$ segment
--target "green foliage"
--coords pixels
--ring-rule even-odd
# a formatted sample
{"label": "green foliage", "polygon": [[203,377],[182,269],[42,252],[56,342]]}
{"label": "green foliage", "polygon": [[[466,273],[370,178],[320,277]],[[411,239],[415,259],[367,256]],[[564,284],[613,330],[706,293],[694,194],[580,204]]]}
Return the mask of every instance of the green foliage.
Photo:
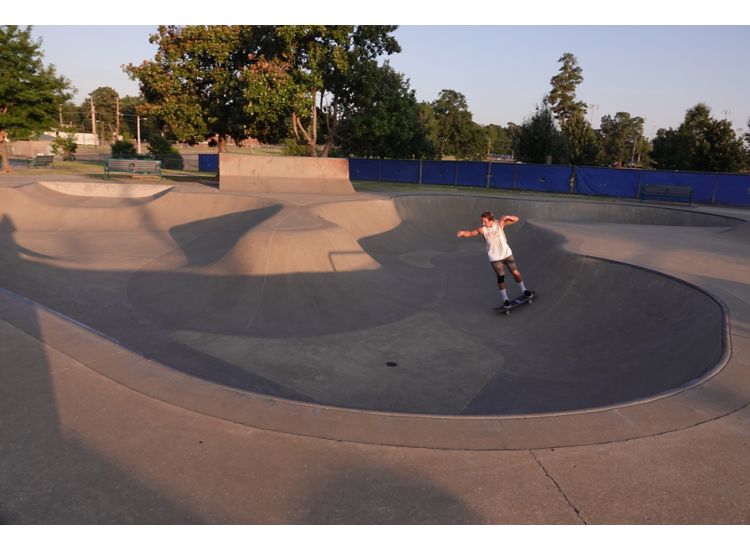
{"label": "green foliage", "polygon": [[683,123],[676,129],[660,129],[653,141],[652,159],[657,168],[666,169],[704,171],[739,171],[748,168],[748,151],[741,139],[733,130],[729,121],[713,119],[710,115],[710,109],[702,102],[687,111]]}
{"label": "green foliage", "polygon": [[353,96],[349,89],[349,78],[362,64],[400,49],[390,33],[397,27],[391,26],[292,25],[288,26],[257,26],[162,26],[150,40],[160,46],[154,60],[127,66],[126,71],[138,81],[145,101],[139,113],[158,118],[178,140],[189,143],[201,141],[208,135],[217,135],[220,151],[229,138],[239,142],[251,134],[264,140],[278,141],[288,134],[289,121],[297,140],[307,142],[311,154],[317,155],[319,115],[325,119],[326,139],[324,154],[334,145],[336,129]]}
{"label": "green foliage", "polygon": [[104,141],[111,141],[114,137],[115,131],[117,126],[116,119],[118,94],[112,87],[99,87],[90,94],[84,101],[81,107],[81,113],[85,121],[85,128],[93,128],[91,120],[91,102],[93,98],[96,120],[96,128],[98,137]]}
{"label": "green foliage", "polygon": [[247,63],[247,53],[241,49],[242,39],[245,32],[241,26],[160,26],[150,41],[159,45],[154,61],[144,61],[139,67],[129,63],[125,69],[132,78],[138,80],[145,103],[138,109],[142,116],[155,117],[164,123],[179,141],[194,144],[203,140],[209,134],[219,134],[221,151],[228,136],[238,140],[245,138],[243,87],[240,76],[242,67]]}
{"label": "green foliage", "polygon": [[600,160],[602,164],[614,166],[638,165],[648,162],[648,154],[650,150],[649,142],[643,135],[644,119],[640,117],[632,117],[628,112],[618,112],[614,117],[607,115],[602,117],[600,130],[602,150]]}
{"label": "green foliage", "polygon": [[439,96],[432,104],[432,108],[437,134],[437,141],[439,157],[452,155],[459,159],[480,159],[484,157],[486,152],[486,138],[483,130],[478,124],[474,123],[464,95],[453,90],[442,90]]}
{"label": "green foliage", "polygon": [[521,126],[515,128],[516,138],[516,153],[519,161],[531,163],[546,163],[548,156],[552,158],[552,162],[558,163],[566,161],[566,146],[564,137],[556,125],[552,111],[547,103],[543,101],[542,105],[536,107],[535,113],[525,120]]}
{"label": "green foliage", "polygon": [[510,131],[507,129],[495,124],[490,124],[485,127],[485,130],[487,138],[487,145],[488,153],[496,155],[508,155],[513,153],[513,137]]}
{"label": "green foliage", "polygon": [[383,158],[435,158],[435,148],[427,137],[427,129],[420,119],[420,107],[416,99],[414,91],[410,89],[409,82],[386,62],[382,67],[373,62],[361,65],[361,70],[351,76],[350,87],[355,93],[341,126],[339,132],[342,151],[348,155]]}
{"label": "green foliage", "polygon": [[171,145],[167,139],[157,134],[152,136],[149,142],[149,147],[150,155],[157,159],[162,160],[162,168],[182,170],[184,165],[182,157],[177,150]]}
{"label": "green foliage", "polygon": [[560,125],[561,130],[565,130],[575,116],[586,113],[586,104],[576,100],[576,88],[583,81],[582,70],[578,65],[577,58],[571,53],[564,53],[558,61],[562,65],[558,73],[551,80],[552,89],[546,100]]}
{"label": "green foliage", "polygon": [[112,157],[118,158],[122,158],[135,157],[137,153],[135,147],[132,142],[126,141],[115,141],[111,146],[111,153]]}
{"label": "green foliage", "polygon": [[31,27],[22,30],[14,25],[0,26],[0,132],[5,133],[12,139],[26,139],[47,130],[55,125],[59,118],[59,109],[71,96],[72,87],[68,79],[57,75],[54,65],[45,66],[42,59],[41,42],[34,42],[31,37]]}
{"label": "green foliage", "polygon": [[63,161],[71,161],[75,160],[75,154],[77,150],[77,145],[74,139],[75,134],[71,133],[66,135],[59,135],[54,139],[51,147],[54,154],[63,156]]}
{"label": "green foliage", "polygon": [[282,144],[282,151],[283,155],[290,156],[303,156],[305,157],[310,156],[310,151],[309,146],[305,143],[300,143],[294,138],[290,137],[285,139]]}
{"label": "green foliage", "polygon": [[596,165],[600,156],[600,140],[588,121],[585,118],[583,110],[573,113],[562,133],[566,143],[567,155],[567,162],[576,165]]}

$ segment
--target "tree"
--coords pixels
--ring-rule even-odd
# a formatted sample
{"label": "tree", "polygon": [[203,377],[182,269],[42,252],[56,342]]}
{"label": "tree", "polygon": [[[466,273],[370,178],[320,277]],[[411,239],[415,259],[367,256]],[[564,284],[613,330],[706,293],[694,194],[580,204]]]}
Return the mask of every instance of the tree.
{"label": "tree", "polygon": [[554,117],[549,105],[544,100],[541,105],[537,106],[534,114],[527,118],[520,127],[514,127],[513,131],[517,134],[516,147],[517,158],[523,162],[536,163],[546,163],[549,156],[553,160],[562,161],[566,153],[566,147],[564,137],[556,125]]}
{"label": "tree", "polygon": [[396,26],[214,26],[160,27],[150,40],[160,46],[154,61],[146,61],[139,66],[129,65],[125,68],[132,78],[139,80],[145,102],[139,113],[159,118],[178,140],[193,143],[215,133],[222,152],[229,137],[238,142],[253,132],[279,140],[283,132],[282,121],[285,115],[295,135],[307,144],[311,155],[317,156],[319,120],[321,116],[325,125],[324,157],[334,144],[337,126],[351,99],[348,87],[349,77],[357,72],[361,65],[382,55],[400,51],[398,44],[390,34]]}
{"label": "tree", "polygon": [[562,65],[558,73],[551,80],[552,89],[547,98],[547,102],[555,116],[562,130],[566,131],[568,124],[579,114],[586,115],[587,107],[584,102],[576,101],[576,88],[583,81],[582,70],[578,65],[577,58],[571,53],[564,53],[558,61]]}
{"label": "tree", "polygon": [[597,134],[586,119],[584,111],[575,111],[567,122],[566,128],[562,131],[566,143],[567,153],[567,161],[572,164],[577,165],[596,165],[600,156],[600,145],[599,138]]}
{"label": "tree", "polygon": [[510,131],[499,125],[493,124],[488,124],[485,128],[487,139],[487,150],[489,154],[502,155],[509,155],[513,153],[513,137]]}
{"label": "tree", "polygon": [[605,115],[601,120],[600,132],[602,145],[602,155],[601,160],[603,164],[615,166],[637,165],[646,160],[650,149],[649,142],[643,135],[644,119],[640,117],[632,117],[628,112],[617,112],[615,116]]}
{"label": "tree", "polygon": [[192,144],[202,141],[209,135],[216,135],[220,151],[225,151],[228,139],[241,140],[246,137],[245,126],[246,115],[242,71],[249,62],[249,52],[243,45],[253,46],[254,40],[246,35],[254,30],[250,27],[216,25],[218,26],[159,26],[156,34],[150,37],[151,42],[159,45],[154,61],[145,61],[138,66],[130,64],[124,68],[131,78],[138,80],[145,102],[138,111],[141,116],[155,117],[163,122],[178,140]]}
{"label": "tree", "polygon": [[94,104],[94,112],[96,119],[96,132],[99,138],[104,141],[112,141],[119,126],[117,119],[117,107],[119,96],[117,92],[111,87],[100,87],[91,92],[90,96],[85,99],[81,107],[81,111],[88,123],[88,127],[93,129],[91,117],[92,110],[91,105],[92,99]]}
{"label": "tree", "polygon": [[683,122],[677,129],[659,130],[653,142],[652,157],[656,166],[665,169],[704,171],[740,171],[748,166],[748,152],[741,139],[732,128],[728,120],[717,120],[711,117],[709,107],[702,102],[687,111]]}
{"label": "tree", "polygon": [[128,96],[120,98],[120,107],[122,120],[121,131],[124,140],[132,140],[138,136],[138,126],[140,122],[140,137],[142,141],[148,141],[152,135],[156,135],[160,133],[160,129],[159,122],[156,117],[141,117],[139,122],[139,113],[144,103],[144,99],[140,97]]}
{"label": "tree", "polygon": [[432,108],[436,124],[439,157],[450,155],[460,158],[476,159],[485,157],[487,138],[482,127],[475,123],[469,109],[464,95],[453,90],[442,90],[438,98],[432,102]]}
{"label": "tree", "polygon": [[9,153],[7,143],[9,139],[24,139],[54,127],[59,119],[60,109],[64,103],[72,97],[72,86],[65,77],[57,75],[54,65],[44,65],[42,57],[41,41],[34,42],[31,37],[31,27],[27,27],[23,30],[16,26],[0,26],[0,154],[3,160],[3,170],[10,173]]}
{"label": "tree", "polygon": [[552,90],[545,99],[558,122],[566,144],[568,162],[575,164],[595,164],[599,155],[599,147],[597,135],[585,117],[587,110],[587,106],[584,102],[576,100],[576,88],[583,81],[582,70],[578,65],[577,58],[571,53],[564,53],[558,62],[562,64],[560,70],[551,80]]}
{"label": "tree", "polygon": [[361,70],[351,76],[350,83],[353,98],[341,123],[339,133],[343,152],[350,155],[385,158],[434,158],[436,152],[434,147],[427,137],[427,129],[420,117],[420,107],[416,99],[414,91],[409,88],[409,81],[387,64],[380,66],[373,61],[361,66]]}
{"label": "tree", "polygon": [[288,67],[296,98],[291,102],[294,108],[291,114],[292,129],[297,140],[307,143],[311,156],[317,156],[319,117],[323,119],[320,125],[326,131],[322,156],[327,156],[335,141],[338,125],[348,109],[352,108],[355,97],[350,86],[351,77],[382,55],[400,52],[400,47],[391,33],[398,27],[382,25],[367,26],[321,25],[290,25],[270,28],[270,34],[259,42],[259,51],[267,59],[275,59]]}

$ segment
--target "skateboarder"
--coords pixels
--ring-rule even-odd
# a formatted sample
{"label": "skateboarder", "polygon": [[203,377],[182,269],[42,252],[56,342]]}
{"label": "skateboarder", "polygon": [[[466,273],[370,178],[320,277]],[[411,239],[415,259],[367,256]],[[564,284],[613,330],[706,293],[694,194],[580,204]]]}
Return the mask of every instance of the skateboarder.
{"label": "skateboarder", "polygon": [[506,288],[504,267],[508,267],[513,277],[526,297],[534,297],[534,291],[526,288],[506,238],[504,227],[520,221],[517,216],[505,215],[496,221],[492,212],[486,211],[481,214],[482,226],[472,230],[461,230],[457,232],[457,238],[477,236],[481,234],[485,238],[488,257],[491,265],[497,276],[497,283],[502,295],[504,308],[509,309],[511,305]]}

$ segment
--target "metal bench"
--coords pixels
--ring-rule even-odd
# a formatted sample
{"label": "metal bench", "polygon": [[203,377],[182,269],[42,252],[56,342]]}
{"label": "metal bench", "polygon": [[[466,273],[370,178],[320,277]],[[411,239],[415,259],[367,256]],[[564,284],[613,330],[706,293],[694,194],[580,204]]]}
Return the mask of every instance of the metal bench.
{"label": "metal bench", "polygon": [[692,203],[692,188],[688,186],[671,185],[661,184],[647,184],[642,186],[640,193],[640,200],[660,200]]}
{"label": "metal bench", "polygon": [[120,159],[108,159],[105,164],[104,168],[105,174],[105,179],[109,179],[110,172],[117,172],[133,174],[148,175],[158,175],[161,180],[162,175],[161,170],[161,160]]}
{"label": "metal bench", "polygon": [[30,167],[37,168],[35,167],[51,166],[53,165],[54,157],[53,155],[39,155],[27,159],[27,166]]}

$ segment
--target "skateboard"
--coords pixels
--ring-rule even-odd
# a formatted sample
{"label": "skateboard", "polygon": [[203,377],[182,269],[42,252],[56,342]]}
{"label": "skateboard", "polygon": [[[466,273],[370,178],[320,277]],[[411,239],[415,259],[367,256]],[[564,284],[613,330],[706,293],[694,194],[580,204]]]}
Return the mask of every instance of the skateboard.
{"label": "skateboard", "polygon": [[534,291],[532,291],[532,295],[528,296],[522,295],[514,299],[510,300],[510,307],[506,308],[502,305],[495,308],[495,311],[501,312],[509,315],[512,310],[524,304],[528,303],[532,303],[537,297],[537,293]]}

